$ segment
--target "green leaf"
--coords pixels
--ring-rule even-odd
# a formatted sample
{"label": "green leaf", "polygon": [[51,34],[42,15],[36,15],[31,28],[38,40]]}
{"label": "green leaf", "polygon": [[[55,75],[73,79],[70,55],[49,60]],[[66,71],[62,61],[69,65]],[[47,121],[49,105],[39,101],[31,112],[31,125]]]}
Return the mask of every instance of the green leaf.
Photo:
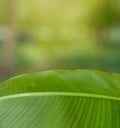
{"label": "green leaf", "polygon": [[103,71],[87,70],[82,70],[70,71],[64,70],[66,71],[51,71],[29,74],[16,77],[4,82],[4,83],[0,84],[0,128],[120,128],[120,74],[101,72]]}

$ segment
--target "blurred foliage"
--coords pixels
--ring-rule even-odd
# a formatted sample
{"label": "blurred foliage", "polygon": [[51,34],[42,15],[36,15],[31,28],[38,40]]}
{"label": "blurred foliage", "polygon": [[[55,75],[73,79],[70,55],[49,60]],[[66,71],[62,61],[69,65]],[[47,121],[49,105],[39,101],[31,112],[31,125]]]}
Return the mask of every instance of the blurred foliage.
{"label": "blurred foliage", "polygon": [[116,6],[117,3],[116,2],[118,1],[114,0],[116,1],[110,0],[102,0],[98,2],[97,2],[95,6],[97,5],[97,7],[95,7],[94,6],[93,11],[89,18],[89,22],[91,23],[90,25],[96,29],[97,28],[101,28],[99,29],[110,27],[115,24],[118,24],[120,21],[120,11],[119,7]]}
{"label": "blurred foliage", "polygon": [[[15,11],[16,35],[16,44],[17,44],[15,57],[16,57],[16,72],[17,74],[26,72],[30,72],[34,71],[52,69],[58,69],[63,68],[67,69],[88,68],[93,68],[118,72],[120,71],[120,56],[120,40],[119,36],[120,28],[120,7],[119,9],[120,1],[118,0],[82,0],[28,0],[14,0],[13,2],[16,13]],[[4,48],[2,44],[4,42],[2,39],[5,35],[2,33],[6,26],[6,19],[7,15],[6,13],[8,0],[1,0],[0,3],[0,56],[1,64],[4,54]]]}

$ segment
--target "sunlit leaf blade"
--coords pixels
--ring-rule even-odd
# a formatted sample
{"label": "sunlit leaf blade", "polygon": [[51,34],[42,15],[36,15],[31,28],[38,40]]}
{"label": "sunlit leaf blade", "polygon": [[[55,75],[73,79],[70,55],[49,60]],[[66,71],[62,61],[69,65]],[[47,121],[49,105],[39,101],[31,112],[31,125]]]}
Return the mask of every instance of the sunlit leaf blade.
{"label": "sunlit leaf blade", "polygon": [[78,70],[76,71],[52,71],[37,73],[23,75],[9,80],[5,82],[0,85],[0,128],[120,128],[120,74],[101,72],[103,71],[83,70]]}

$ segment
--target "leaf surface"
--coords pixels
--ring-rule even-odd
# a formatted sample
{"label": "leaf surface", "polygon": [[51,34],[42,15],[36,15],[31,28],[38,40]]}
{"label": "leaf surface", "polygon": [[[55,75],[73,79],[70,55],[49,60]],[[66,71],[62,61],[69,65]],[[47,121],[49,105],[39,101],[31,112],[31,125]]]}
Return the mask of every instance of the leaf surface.
{"label": "leaf surface", "polygon": [[79,70],[73,71],[66,70],[64,71],[50,71],[37,73],[27,74],[13,78],[4,82],[0,86],[0,127],[3,128],[120,128],[120,75],[115,73],[107,73],[102,71],[90,70]]}

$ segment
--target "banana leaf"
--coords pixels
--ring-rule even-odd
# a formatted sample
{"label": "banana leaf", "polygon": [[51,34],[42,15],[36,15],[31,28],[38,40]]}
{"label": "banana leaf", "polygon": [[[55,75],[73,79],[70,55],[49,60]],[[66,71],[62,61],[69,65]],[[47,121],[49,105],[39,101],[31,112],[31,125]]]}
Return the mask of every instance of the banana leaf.
{"label": "banana leaf", "polygon": [[49,71],[27,74],[15,77],[4,82],[0,84],[0,128],[120,128],[120,74],[106,72],[94,70],[63,70],[59,71]]}

